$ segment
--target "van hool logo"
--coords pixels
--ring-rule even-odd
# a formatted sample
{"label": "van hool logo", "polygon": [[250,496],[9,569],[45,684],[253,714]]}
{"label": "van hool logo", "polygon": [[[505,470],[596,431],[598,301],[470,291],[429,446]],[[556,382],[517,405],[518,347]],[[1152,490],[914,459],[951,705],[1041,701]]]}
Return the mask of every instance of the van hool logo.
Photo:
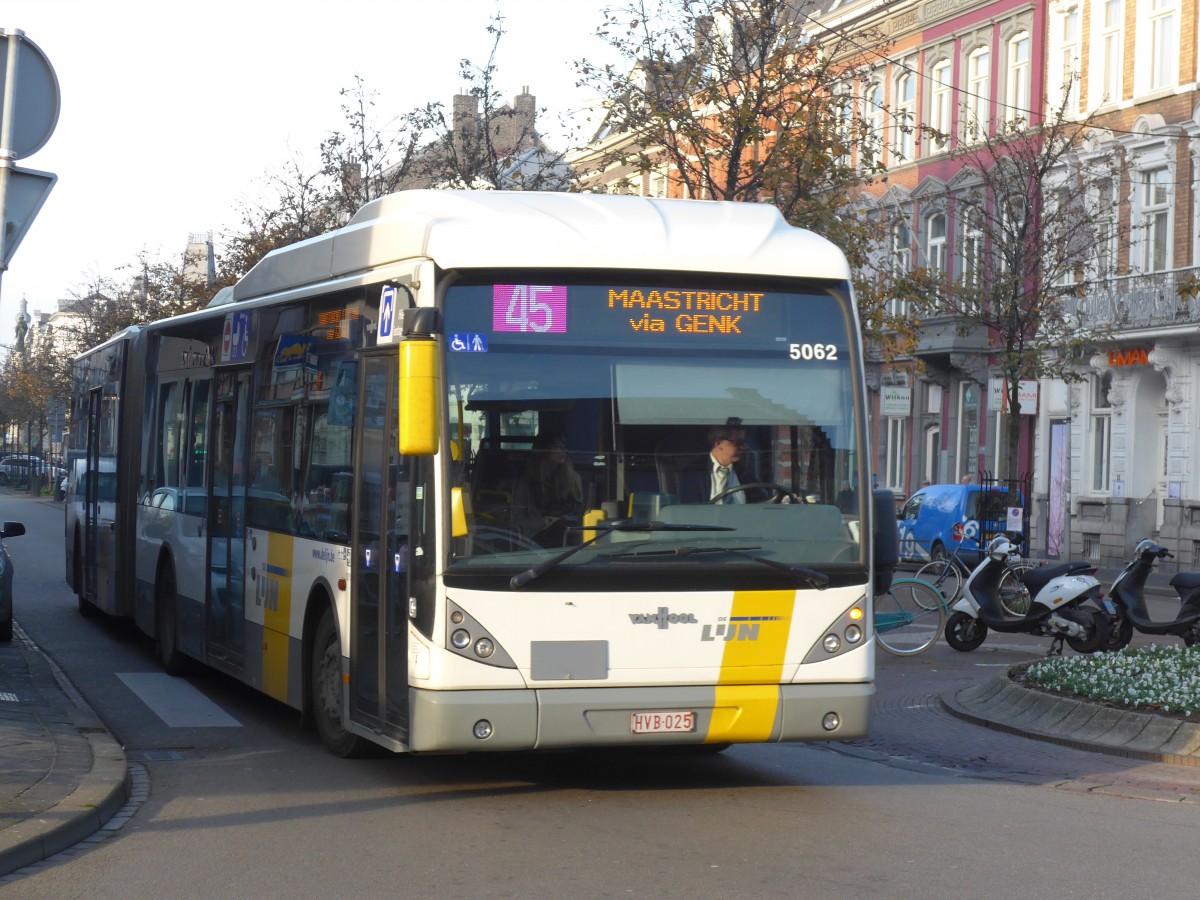
{"label": "van hool logo", "polygon": [[660,607],[656,613],[644,614],[628,614],[632,624],[657,624],[659,629],[667,629],[670,624],[699,624],[693,613],[671,613],[667,607]]}

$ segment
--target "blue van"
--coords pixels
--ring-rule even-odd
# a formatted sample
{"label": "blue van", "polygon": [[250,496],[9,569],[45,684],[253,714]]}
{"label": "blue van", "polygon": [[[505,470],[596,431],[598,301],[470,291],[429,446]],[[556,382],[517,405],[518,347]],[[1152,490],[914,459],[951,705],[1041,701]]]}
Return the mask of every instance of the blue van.
{"label": "blue van", "polygon": [[993,536],[1008,531],[1009,506],[1024,507],[1020,492],[1011,492],[1007,486],[990,486],[950,484],[926,486],[911,496],[902,507],[898,515],[898,527],[901,559],[910,562],[923,562],[952,555],[957,544],[959,548],[959,559],[968,567],[974,567],[981,559],[982,549]]}

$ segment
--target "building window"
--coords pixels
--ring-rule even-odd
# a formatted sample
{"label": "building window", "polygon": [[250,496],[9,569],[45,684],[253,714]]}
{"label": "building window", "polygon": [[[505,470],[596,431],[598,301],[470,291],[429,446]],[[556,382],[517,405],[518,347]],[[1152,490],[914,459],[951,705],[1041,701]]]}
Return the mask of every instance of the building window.
{"label": "building window", "polygon": [[864,115],[868,130],[863,151],[865,165],[870,166],[877,164],[880,160],[879,150],[884,136],[884,111],[883,90],[881,85],[876,83],[868,86],[865,96]]}
{"label": "building window", "polygon": [[[1078,77],[1081,71],[1080,58],[1080,12],[1078,6],[1062,11],[1054,25],[1057,39],[1050,58],[1059,60],[1057,75],[1059,79],[1058,93],[1050,97],[1051,104],[1065,103],[1063,107],[1068,113],[1077,112],[1079,107],[1078,92]],[[1052,63],[1048,76],[1052,79],[1055,75]]]}
{"label": "building window", "polygon": [[966,120],[964,133],[968,141],[980,140],[986,135],[989,117],[990,81],[990,52],[988,48],[978,48],[970,54],[967,61],[967,95],[965,99]]}
{"label": "building window", "polygon": [[1175,86],[1179,62],[1177,34],[1177,0],[1150,0],[1149,9],[1150,51],[1149,64],[1151,75],[1150,89],[1154,89]]}
{"label": "building window", "polygon": [[926,396],[925,413],[931,415],[940,415],[942,411],[942,387],[935,383],[929,382],[926,388]]}
{"label": "building window", "polygon": [[1021,32],[1008,41],[1005,121],[1011,122],[1029,122],[1030,94],[1031,46],[1029,33]]}
{"label": "building window", "polygon": [[[895,225],[892,231],[892,244],[891,253],[893,274],[898,277],[908,274],[912,267],[912,236],[908,223],[902,221]],[[898,318],[903,317],[907,314],[907,302],[901,298],[893,297],[888,300],[888,310],[890,314]]]}
{"label": "building window", "polygon": [[1114,182],[1106,179],[1096,182],[1090,189],[1088,207],[1094,227],[1094,239],[1092,248],[1093,260],[1093,277],[1099,280],[1112,277],[1116,272],[1117,242],[1116,214],[1118,205]]}
{"label": "building window", "polygon": [[1098,29],[1095,45],[1099,54],[1098,64],[1092,68],[1091,76],[1097,81],[1098,94],[1095,98],[1097,104],[1120,102],[1123,95],[1122,83],[1124,38],[1124,0],[1102,0],[1100,13],[1095,19]]}
{"label": "building window", "polygon": [[1091,485],[1093,493],[1108,493],[1110,488],[1111,421],[1112,409],[1109,400],[1109,392],[1111,388],[1111,372],[1093,377],[1092,388],[1091,429],[1090,427],[1092,481]]}
{"label": "building window", "polygon": [[900,162],[912,160],[915,155],[916,111],[916,76],[910,71],[904,71],[896,81],[896,98],[894,120],[895,138],[893,142],[893,152]]}
{"label": "building window", "polygon": [[1141,196],[1141,225],[1142,231],[1141,264],[1142,272],[1157,272],[1166,270],[1170,264],[1169,241],[1169,211],[1170,189],[1168,168],[1164,167],[1142,173]]}
{"label": "building window", "polygon": [[971,211],[966,215],[961,223],[963,233],[962,237],[959,270],[959,276],[963,285],[969,287],[979,287],[981,283],[984,240],[977,211]]}
{"label": "building window", "polygon": [[929,125],[936,134],[931,139],[934,145],[940,148],[945,146],[949,139],[952,120],[952,111],[953,93],[951,64],[950,60],[942,60],[934,64],[930,72],[931,93],[930,100],[930,114]]}
{"label": "building window", "polygon": [[938,458],[940,454],[941,432],[940,426],[934,425],[925,429],[925,455],[923,471],[923,481],[933,483],[938,482]]}
{"label": "building window", "polygon": [[935,213],[928,218],[926,225],[926,264],[929,269],[942,273],[946,272],[946,236],[947,232],[946,217],[944,213]]}
{"label": "building window", "polygon": [[964,382],[960,384],[958,418],[959,425],[957,454],[958,478],[969,476],[974,480],[977,472],[979,450],[980,406],[980,390],[978,385],[973,382]]}
{"label": "building window", "polygon": [[908,420],[903,418],[887,417],[887,424],[885,479],[885,487],[894,490],[904,490],[905,431]]}
{"label": "building window", "polygon": [[851,162],[851,147],[853,139],[853,111],[854,107],[852,91],[844,82],[834,86],[832,94],[833,113],[833,126],[837,141],[836,162],[842,166],[849,166]]}

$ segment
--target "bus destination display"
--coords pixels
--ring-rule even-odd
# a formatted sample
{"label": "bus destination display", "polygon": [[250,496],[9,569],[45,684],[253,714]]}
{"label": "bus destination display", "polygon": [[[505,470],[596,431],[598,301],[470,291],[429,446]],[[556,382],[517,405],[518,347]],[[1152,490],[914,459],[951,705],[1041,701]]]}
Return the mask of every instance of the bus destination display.
{"label": "bus destination display", "polygon": [[469,293],[475,303],[483,299],[476,291],[491,290],[491,331],[495,334],[530,335],[571,335],[573,339],[625,339],[654,336],[670,341],[672,337],[701,336],[730,339],[782,340],[787,333],[791,300],[799,300],[805,322],[829,318],[837,334],[843,327],[835,299],[823,293],[798,297],[761,291],[688,286],[666,287],[583,285],[499,284],[456,288],[457,300],[450,310],[453,319],[465,316],[476,320],[476,330],[483,324],[462,306]]}

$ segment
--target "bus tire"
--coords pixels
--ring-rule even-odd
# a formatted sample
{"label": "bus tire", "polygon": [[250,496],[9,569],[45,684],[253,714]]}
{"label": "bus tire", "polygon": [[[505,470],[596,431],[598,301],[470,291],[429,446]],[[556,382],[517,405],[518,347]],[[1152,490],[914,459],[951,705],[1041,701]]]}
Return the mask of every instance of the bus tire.
{"label": "bus tire", "polygon": [[178,602],[176,582],[173,566],[168,562],[164,562],[160,567],[155,589],[156,607],[155,624],[156,654],[165,672],[170,675],[177,676],[185,674],[188,668],[186,658],[179,649],[177,620]]}
{"label": "bus tire", "polygon": [[346,730],[343,721],[343,700],[344,694],[342,658],[334,614],[331,607],[326,606],[315,630],[309,657],[309,676],[311,688],[312,716],[323,744],[333,755],[344,758],[353,758],[372,755],[376,745]]}
{"label": "bus tire", "polygon": [[77,596],[79,614],[85,618],[91,618],[97,611],[96,607],[86,598],[83,581],[81,547],[81,543],[78,533],[75,537],[73,559],[73,582]]}

